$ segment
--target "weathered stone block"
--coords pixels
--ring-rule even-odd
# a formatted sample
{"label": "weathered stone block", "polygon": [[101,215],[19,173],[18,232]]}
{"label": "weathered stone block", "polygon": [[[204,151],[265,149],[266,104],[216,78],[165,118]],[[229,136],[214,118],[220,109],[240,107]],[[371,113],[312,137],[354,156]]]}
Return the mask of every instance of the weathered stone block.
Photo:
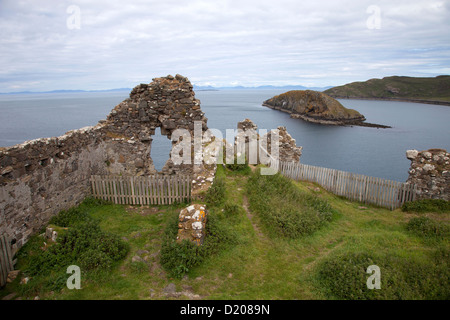
{"label": "weathered stone block", "polygon": [[177,241],[182,242],[180,241],[186,240],[191,241],[199,245],[203,243],[205,235],[205,231],[207,218],[207,213],[205,205],[199,204],[193,204],[183,209],[182,209],[179,215],[179,226]]}

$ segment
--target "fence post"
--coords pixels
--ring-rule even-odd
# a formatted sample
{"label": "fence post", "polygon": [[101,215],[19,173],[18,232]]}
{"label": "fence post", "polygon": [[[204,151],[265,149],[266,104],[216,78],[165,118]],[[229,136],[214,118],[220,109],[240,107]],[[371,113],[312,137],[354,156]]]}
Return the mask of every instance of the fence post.
{"label": "fence post", "polygon": [[1,235],[3,236],[0,236],[0,287],[3,287],[6,283],[7,277],[9,272],[13,270],[14,270],[12,259],[11,247],[9,238],[5,235]]}

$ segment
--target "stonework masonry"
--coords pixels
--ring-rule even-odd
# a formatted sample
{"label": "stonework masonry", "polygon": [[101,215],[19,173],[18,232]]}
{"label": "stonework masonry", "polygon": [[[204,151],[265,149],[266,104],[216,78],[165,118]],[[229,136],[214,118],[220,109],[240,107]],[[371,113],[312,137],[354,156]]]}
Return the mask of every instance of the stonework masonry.
{"label": "stonework masonry", "polygon": [[441,199],[450,201],[450,153],[443,149],[430,149],[422,151],[414,150],[409,150],[406,152],[406,156],[411,162],[407,183],[416,184],[418,191],[417,195],[419,199]]}
{"label": "stonework masonry", "polygon": [[[248,160],[252,161],[252,156],[250,156],[250,150],[257,150],[257,145],[261,139],[266,143],[266,151],[270,154],[272,150],[272,137],[273,133],[272,130],[260,137],[257,131],[257,125],[249,119],[246,119],[237,123],[238,132],[235,138],[235,152],[237,155],[241,154],[245,154]],[[278,138],[277,137],[278,148],[278,155],[272,155],[282,161],[289,162],[300,162],[300,158],[302,154],[302,147],[296,145],[295,139],[287,132],[286,127],[281,126],[277,128]],[[258,163],[262,162],[258,151],[258,157],[254,156],[254,163]],[[251,140],[253,140],[254,146],[251,145]]]}
{"label": "stonework masonry", "polygon": [[[59,137],[37,139],[7,148],[0,148],[0,234],[7,234],[12,241],[13,249],[19,248],[26,242],[30,235],[42,229],[55,214],[62,210],[78,204],[91,192],[89,180],[91,175],[117,174],[126,175],[144,175],[156,173],[150,154],[152,137],[157,127],[161,127],[161,132],[170,139],[173,131],[179,128],[187,130],[193,136],[194,121],[200,121],[202,133],[207,129],[207,121],[200,107],[200,101],[195,98],[193,87],[187,78],[177,75],[153,79],[153,83],[137,85],[130,93],[130,97],[119,104],[111,111],[106,120],[102,120],[95,126],[71,131]],[[169,159],[162,170],[163,174],[200,174],[204,169],[208,169],[209,177],[214,169],[214,165],[203,165],[175,164]]]}

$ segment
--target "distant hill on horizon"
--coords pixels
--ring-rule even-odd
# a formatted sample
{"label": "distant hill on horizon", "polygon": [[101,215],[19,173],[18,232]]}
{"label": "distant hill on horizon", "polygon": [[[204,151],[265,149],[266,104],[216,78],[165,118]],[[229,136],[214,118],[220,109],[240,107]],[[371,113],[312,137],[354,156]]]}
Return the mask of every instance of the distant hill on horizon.
{"label": "distant hill on horizon", "polygon": [[417,102],[450,105],[450,75],[443,75],[435,77],[417,77],[395,76],[385,77],[381,79],[371,79],[364,82],[354,82],[340,86],[333,87],[322,92],[334,98],[359,99],[393,100]]}
{"label": "distant hill on horizon", "polygon": [[322,91],[327,89],[332,88],[332,86],[320,87],[307,87],[300,85],[295,85],[275,86],[271,85],[255,86],[240,86],[222,87],[204,86],[200,86],[194,85],[194,90],[202,91],[215,90],[270,90],[274,89],[287,90],[309,90]]}
{"label": "distant hill on horizon", "polygon": [[[332,86],[322,87],[307,87],[299,85],[275,86],[269,85],[249,87],[245,86],[218,87],[208,86],[199,86],[194,84],[194,91],[208,91],[231,90],[270,90],[274,89],[287,90],[306,90],[306,89],[318,91],[322,91],[327,89],[332,88]],[[130,92],[133,88],[118,88],[114,89],[94,90],[62,90],[40,91],[30,91],[10,92],[6,92],[0,93],[0,95],[19,94],[31,94],[66,93],[72,93],[95,92],[111,92],[126,91]]]}
{"label": "distant hill on horizon", "polygon": [[109,92],[126,91],[130,91],[133,89],[131,88],[118,88],[114,89],[94,90],[61,90],[41,91],[30,91],[10,92],[0,93],[0,95],[19,94],[34,94],[63,93],[72,93],[93,92]]}

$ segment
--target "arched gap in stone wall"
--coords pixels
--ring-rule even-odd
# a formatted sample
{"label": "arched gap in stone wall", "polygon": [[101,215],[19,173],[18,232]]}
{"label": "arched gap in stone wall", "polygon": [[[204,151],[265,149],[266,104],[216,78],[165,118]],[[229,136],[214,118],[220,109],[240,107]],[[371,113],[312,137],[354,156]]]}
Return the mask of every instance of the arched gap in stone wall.
{"label": "arched gap in stone wall", "polygon": [[150,155],[153,161],[154,166],[156,171],[160,172],[170,157],[170,153],[172,148],[172,143],[170,139],[165,135],[161,135],[161,127],[156,127],[154,136],[152,134],[152,141]]}

